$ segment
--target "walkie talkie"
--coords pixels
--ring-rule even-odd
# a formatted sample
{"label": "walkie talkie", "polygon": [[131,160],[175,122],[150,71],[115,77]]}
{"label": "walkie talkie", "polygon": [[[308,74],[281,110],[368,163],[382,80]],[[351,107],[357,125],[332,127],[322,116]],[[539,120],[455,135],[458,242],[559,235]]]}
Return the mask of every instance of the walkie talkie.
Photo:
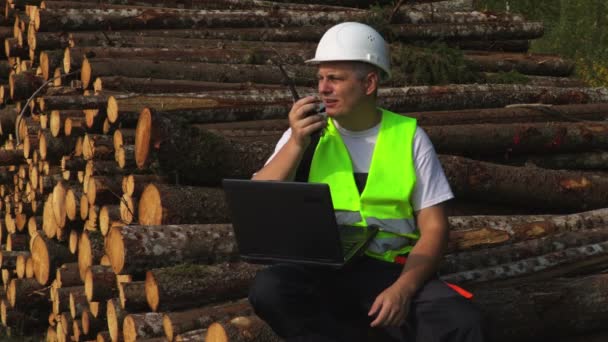
{"label": "walkie talkie", "polygon": [[[283,76],[286,80],[292,95],[294,102],[300,99],[300,97],[293,81],[286,72],[281,64],[277,63],[277,65],[281,72]],[[313,113],[309,114],[311,115],[318,114],[324,116],[322,117],[327,118],[327,115],[325,106],[322,102]],[[321,133],[322,129],[318,131]],[[316,131],[315,134],[317,133]]]}

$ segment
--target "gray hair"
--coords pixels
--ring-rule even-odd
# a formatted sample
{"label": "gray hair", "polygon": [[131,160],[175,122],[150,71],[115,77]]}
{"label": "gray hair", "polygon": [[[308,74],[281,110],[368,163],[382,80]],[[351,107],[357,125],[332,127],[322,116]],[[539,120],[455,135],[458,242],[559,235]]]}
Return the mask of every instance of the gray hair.
{"label": "gray hair", "polygon": [[357,63],[353,63],[353,70],[355,71],[356,75],[359,80],[364,80],[370,72],[371,73],[375,73],[378,75],[378,79],[381,80],[383,79],[384,73],[381,69],[374,65],[368,63],[362,62],[355,62]]}

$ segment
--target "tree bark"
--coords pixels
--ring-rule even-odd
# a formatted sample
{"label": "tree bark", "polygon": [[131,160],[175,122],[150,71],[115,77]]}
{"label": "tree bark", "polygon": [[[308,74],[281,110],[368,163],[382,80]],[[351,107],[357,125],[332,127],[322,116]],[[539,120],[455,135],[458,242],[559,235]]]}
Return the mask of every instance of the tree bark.
{"label": "tree bark", "polygon": [[183,263],[214,263],[232,260],[237,257],[236,245],[231,225],[209,224],[201,225],[175,225],[153,226],[127,226],[120,228],[113,228],[107,236],[106,253],[109,257],[115,273],[138,275],[143,274],[147,269],[173,266]]}
{"label": "tree bark", "polygon": [[233,298],[241,298],[247,294],[250,283],[260,267],[245,263],[224,264],[211,265],[182,265],[169,268],[153,269],[146,272],[146,296],[151,309],[155,312],[191,308],[210,303],[219,299],[226,300]]}
{"label": "tree bark", "polygon": [[608,170],[608,153],[604,152],[587,152],[585,153],[575,153],[551,155],[535,156],[526,158],[525,163],[534,165],[541,168],[562,170],[566,169],[571,170]]}
{"label": "tree bark", "polygon": [[550,123],[500,124],[472,124],[428,127],[425,129],[438,153],[462,155],[498,155],[543,154],[577,152],[587,152],[606,149],[608,145],[608,125],[600,122],[594,123]]}
{"label": "tree bark", "polygon": [[117,204],[120,200],[120,195],[122,188],[122,181],[119,177],[113,176],[93,176],[88,179],[88,184],[84,184],[87,188],[87,192],[86,194],[90,205],[102,206],[108,204]]}
{"label": "tree bark", "polygon": [[192,330],[205,329],[212,323],[216,321],[222,321],[230,317],[251,315],[254,312],[247,300],[239,300],[239,301],[217,305],[212,305],[200,308],[179,312],[169,312],[164,314],[163,321],[164,332],[168,340],[172,341],[177,336]]}
{"label": "tree bark", "polygon": [[493,72],[501,72],[517,71],[523,74],[532,75],[565,76],[570,76],[574,69],[574,64],[573,62],[554,55],[540,54],[492,53],[478,51],[474,52],[465,52],[464,56],[465,60],[470,62],[472,67],[478,71]]}
{"label": "tree bark", "polygon": [[44,286],[37,282],[36,279],[19,279],[15,278],[10,281],[8,286],[6,295],[11,307],[26,312],[35,308],[39,310],[49,310],[50,307],[47,295],[48,295],[48,288],[44,289]]}
{"label": "tree bark", "polygon": [[516,167],[500,165],[453,156],[439,156],[440,160],[454,192],[458,197],[468,199],[479,199],[492,203],[526,203],[526,206],[565,213],[577,212],[605,207],[606,202],[604,195],[607,191],[608,182],[605,177],[590,175],[577,172],[547,170],[525,167]]}
{"label": "tree bark", "polygon": [[85,275],[85,291],[88,302],[98,302],[105,301],[117,295],[117,286],[116,277],[110,266],[95,265],[88,268]]}
{"label": "tree bark", "polygon": [[98,160],[110,160],[114,158],[113,137],[112,135],[96,134],[86,134],[83,141],[83,156],[85,160],[89,160],[93,159]]}
{"label": "tree bark", "polygon": [[9,77],[9,81],[10,97],[13,101],[19,101],[28,99],[39,87],[41,87],[44,81],[41,77],[37,76],[30,72],[23,72],[19,74],[13,74]]}
{"label": "tree bark", "polygon": [[[445,275],[461,272],[481,270],[499,265],[513,264],[523,260],[535,258],[539,260],[543,257],[558,252],[562,252],[567,249],[578,248],[591,245],[599,245],[608,240],[608,230],[605,226],[598,229],[585,229],[584,231],[557,233],[534,239],[530,239],[509,244],[485,248],[481,250],[470,250],[446,255],[442,264],[440,272]],[[513,271],[505,269],[504,274],[497,275],[498,279],[512,276],[544,271],[551,265],[537,265],[534,269]],[[566,265],[571,257],[564,257],[561,263]],[[560,273],[559,269],[555,269],[553,273]],[[594,247],[598,253],[598,248]]]}
{"label": "tree bark", "polygon": [[143,225],[190,224],[201,223],[220,223],[229,221],[223,191],[218,188],[205,188],[199,187],[177,186],[162,184],[149,184],[145,189],[141,196],[138,213],[139,223]]}
{"label": "tree bark", "polygon": [[72,95],[68,96],[43,96],[40,105],[42,111],[57,110],[73,110],[96,109],[103,109],[107,106],[108,97],[103,95],[94,95],[90,96],[78,95]]}
{"label": "tree bark", "polygon": [[447,250],[452,253],[476,248],[491,247],[497,245],[511,244],[517,242],[541,238],[557,233],[576,232],[586,229],[600,228],[608,226],[608,209],[600,209],[591,211],[566,215],[552,216],[548,215],[506,216],[452,216],[448,218],[450,226],[450,236]]}
{"label": "tree bark", "polygon": [[75,292],[70,294],[70,313],[72,318],[76,319],[82,316],[83,313],[88,310],[89,305],[84,291],[84,286],[82,286],[83,290],[82,292]]}
{"label": "tree bark", "polygon": [[40,144],[39,148],[40,156],[42,160],[46,160],[53,163],[57,163],[66,155],[71,155],[74,150],[76,146],[76,141],[78,137],[73,136],[55,137],[48,131],[41,131],[40,138]]}
{"label": "tree bark", "polygon": [[504,108],[473,109],[467,110],[455,110],[416,112],[406,112],[402,114],[418,119],[417,122],[420,126],[457,125],[489,123],[499,124],[510,123],[551,122],[567,122],[588,120],[597,121],[605,120],[608,109],[608,104],[602,103],[594,103],[592,104],[552,105],[515,105]]}
{"label": "tree bark", "polygon": [[[180,129],[175,125],[169,137],[161,142],[156,151],[161,168],[168,174],[177,174],[181,182],[194,185],[217,185],[221,179],[230,174],[233,178],[250,178],[253,173],[259,169],[273,152],[274,145],[263,142],[242,142],[232,141],[195,127],[189,127]],[[196,155],[199,158],[193,159]],[[201,170],[205,170],[204,174]]]}
{"label": "tree bark", "polygon": [[[91,58],[83,61],[81,76],[84,88],[88,88],[97,77],[118,75],[123,76],[141,78],[145,77],[167,79],[214,82],[239,83],[254,80],[258,83],[269,84],[282,84],[285,76],[277,72],[277,67],[273,65],[243,64],[225,64],[192,62],[188,63],[169,61],[165,61],[142,59]],[[316,69],[310,66],[298,65],[289,65],[289,71],[293,73],[293,81],[297,84],[311,87],[316,83],[315,76]]]}
{"label": "tree bark", "polygon": [[57,288],[51,288],[51,292],[56,292],[52,299],[52,312],[58,315],[63,312],[70,312],[70,296],[72,292],[75,295],[73,296],[84,295],[84,286],[80,285],[80,286],[65,287]]}
{"label": "tree bark", "polygon": [[254,341],[260,341],[279,342],[284,340],[275,334],[270,327],[261,319],[253,314],[249,316],[241,316],[233,318],[229,318],[222,322],[214,322],[208,329],[205,337],[205,341],[214,342],[222,342],[233,341],[237,342]]}
{"label": "tree bark", "polygon": [[558,104],[576,104],[608,102],[608,91],[602,88],[567,88],[537,87],[522,85],[450,85],[446,86],[423,86],[400,88],[379,89],[379,106],[398,112],[407,112],[437,110],[456,110],[468,108],[497,108],[512,104],[531,103]]}
{"label": "tree bark", "polygon": [[25,162],[24,154],[22,150],[0,150],[0,166],[4,166],[17,165],[22,163]]}
{"label": "tree bark", "polygon": [[92,46],[86,47],[66,49],[65,54],[66,65],[75,70],[82,67],[84,59],[89,59],[93,61],[99,59],[135,59],[164,61],[210,63],[233,64],[269,64],[280,55],[284,64],[303,64],[305,60],[313,58],[313,49],[303,49],[295,51],[291,49],[249,48],[196,48],[174,49],[147,47],[106,47]]}
{"label": "tree bark", "polygon": [[80,277],[78,263],[75,262],[71,263],[67,263],[62,265],[56,269],[56,275],[55,279],[58,287],[66,287],[79,286],[84,284]]}
{"label": "tree bark", "polygon": [[117,30],[170,29],[182,28],[187,29],[218,27],[244,27],[326,25],[330,25],[346,20],[361,20],[370,14],[363,12],[344,11],[340,12],[334,10],[331,14],[301,11],[284,10],[280,9],[248,11],[222,11],[192,10],[157,8],[131,8],[122,10],[89,9],[67,10],[59,9],[42,9],[37,12],[37,17],[33,20],[36,24],[36,30],[44,32],[66,30],[70,31]]}
{"label": "tree bark", "polygon": [[143,312],[149,310],[148,304],[145,295],[145,281],[134,281],[132,282],[126,282],[119,284],[120,306],[125,310],[129,312]]}
{"label": "tree bark", "polygon": [[[550,251],[545,254],[495,265],[448,274],[442,277],[446,281],[463,284],[482,283],[506,284],[515,283],[521,283],[540,280],[546,280],[562,276],[574,276],[585,275],[598,272],[605,269],[608,264],[608,241],[600,241],[600,242]],[[570,243],[576,244],[577,234],[570,234],[573,238]],[[579,233],[584,239],[586,235],[593,235],[588,233]],[[534,243],[521,243],[518,245],[534,245]]]}
{"label": "tree bark", "polygon": [[4,251],[0,252],[0,265],[2,269],[8,269],[13,270],[16,268],[18,256],[22,256],[27,255],[31,252],[28,251]]}
{"label": "tree bark", "polygon": [[150,78],[133,78],[121,76],[103,76],[97,78],[94,83],[95,90],[108,90],[129,93],[152,94],[161,93],[199,93],[208,91],[231,90],[231,91],[263,89],[284,89],[284,85],[277,85],[259,84],[251,82],[237,83],[208,82],[181,80],[177,80]]}
{"label": "tree bark", "polygon": [[148,313],[136,314],[130,314],[125,317],[123,325],[123,335],[125,342],[141,340],[148,338],[163,336],[162,323],[162,313],[148,312]]}
{"label": "tree bark", "polygon": [[432,40],[502,40],[535,39],[541,37],[544,32],[544,27],[542,22],[514,21],[497,24],[489,22],[487,23],[452,23],[430,24],[414,24],[392,25],[390,29],[397,39],[401,41]]}
{"label": "tree bark", "polygon": [[[605,320],[608,319],[608,312],[605,306],[596,304],[606,301],[606,274],[575,278],[560,278],[539,282],[534,282],[505,286],[480,286],[475,292],[475,301],[479,303],[487,319],[487,329],[490,339],[497,342],[516,341],[524,341],[557,340],[565,336],[579,335],[603,329]],[[580,316],[581,311],[585,313],[584,317]]]}

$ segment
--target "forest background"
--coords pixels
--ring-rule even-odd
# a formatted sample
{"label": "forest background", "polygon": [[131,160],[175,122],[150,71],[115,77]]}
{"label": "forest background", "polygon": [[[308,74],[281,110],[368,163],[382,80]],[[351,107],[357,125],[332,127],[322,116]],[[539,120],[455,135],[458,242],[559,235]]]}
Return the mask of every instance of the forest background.
{"label": "forest background", "polygon": [[537,53],[551,53],[572,59],[576,64],[576,75],[591,86],[598,87],[608,87],[608,0],[475,0],[475,8],[480,10],[507,11],[523,14],[526,19],[542,21],[545,26],[545,33],[543,37],[532,41],[530,52]]}

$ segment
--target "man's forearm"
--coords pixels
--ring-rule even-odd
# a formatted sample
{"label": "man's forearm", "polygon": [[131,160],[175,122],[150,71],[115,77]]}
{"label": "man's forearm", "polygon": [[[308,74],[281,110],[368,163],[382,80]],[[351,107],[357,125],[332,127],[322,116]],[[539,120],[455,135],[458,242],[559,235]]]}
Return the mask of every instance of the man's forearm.
{"label": "man's forearm", "polygon": [[421,234],[420,238],[408,256],[407,261],[397,282],[401,288],[409,294],[412,295],[431,277],[437,272],[439,266],[446,248],[448,239],[448,222],[442,205],[437,205],[420,210],[417,216],[417,223]]}
{"label": "man's forearm", "polygon": [[269,180],[286,181],[293,180],[295,176],[295,173],[299,164],[305,149],[300,146],[290,139],[281,149],[272,160],[252,177],[253,180]]}
{"label": "man's forearm", "polygon": [[397,282],[404,291],[410,295],[414,295],[423,284],[436,273],[442,258],[444,248],[442,242],[431,237],[425,238],[423,235],[416,244],[408,256],[402,272]]}

